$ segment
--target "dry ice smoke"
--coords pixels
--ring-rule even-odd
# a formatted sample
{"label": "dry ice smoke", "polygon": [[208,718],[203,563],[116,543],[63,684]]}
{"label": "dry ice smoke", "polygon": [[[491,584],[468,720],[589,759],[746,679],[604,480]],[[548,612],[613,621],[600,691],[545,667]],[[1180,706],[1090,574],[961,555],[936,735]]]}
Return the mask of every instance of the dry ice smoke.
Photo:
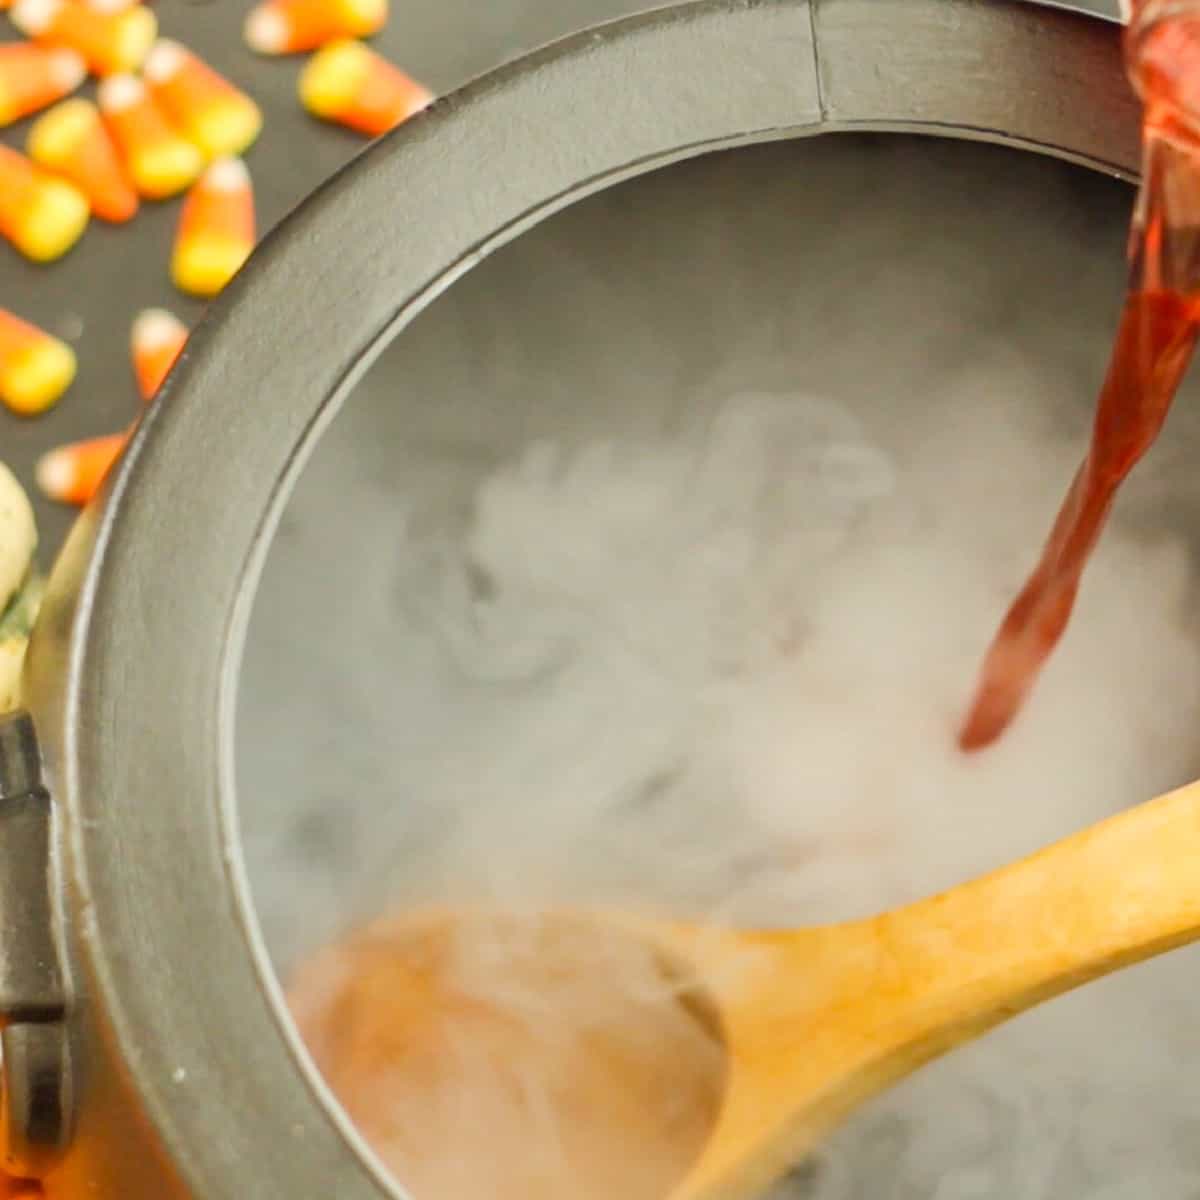
{"label": "dry ice smoke", "polygon": [[[1020,723],[993,753],[969,759],[955,752],[952,734],[984,642],[1079,451],[1073,440],[1051,445],[1032,412],[990,404],[991,387],[969,372],[951,383],[920,426],[872,433],[833,400],[800,395],[733,394],[705,427],[663,443],[596,442],[572,453],[540,444],[484,481],[465,538],[410,537],[401,587],[411,636],[396,674],[396,710],[406,725],[395,777],[396,805],[363,869],[388,875],[396,901],[499,900],[509,904],[609,902],[754,923],[805,923],[871,911],[952,883],[1025,852],[1186,777],[1200,702],[1200,653],[1186,619],[1188,564],[1178,544],[1138,545],[1115,527],[1092,567],[1077,621]],[[1073,1029],[1081,1013],[1134,994],[1151,1005],[1126,1014],[1140,1026],[1154,1019],[1153,999],[1130,981],[1063,1004],[957,1060],[863,1120],[865,1124],[932,1116],[915,1135],[913,1196],[1050,1196],[1059,1152],[1015,1166],[1004,1147],[1048,1121],[1067,1121],[1093,1047]],[[1037,1059],[1035,1029],[1068,1036],[1083,1053],[1046,1075]],[[1131,1078],[1147,1071],[1153,1047],[1131,1042]],[[856,1170],[834,1154],[827,1190]],[[985,464],[956,452],[964,443],[989,447]],[[1132,1138],[1139,1113],[1127,1113],[1121,1135]],[[995,1156],[1014,1177],[1001,1188]],[[493,995],[503,972],[479,986]]]}
{"label": "dry ice smoke", "polygon": [[[279,729],[310,703],[375,731],[380,752],[353,776],[338,775],[337,731],[297,752],[284,737],[257,750],[267,772],[294,785],[284,831],[275,810],[247,813],[250,858],[268,938],[281,964],[385,905],[461,899],[519,904],[609,903],[778,926],[864,914],[961,881],[1191,777],[1200,726],[1200,650],[1193,618],[1195,579],[1185,546],[1139,527],[1120,509],[1086,578],[1074,623],[1012,732],[990,753],[965,759],[952,740],[993,627],[1028,568],[1082,451],[1080,436],[1049,421],[1054,382],[983,338],[968,356],[926,372],[919,406],[881,390],[870,408],[799,388],[751,389],[717,378],[682,426],[537,442],[480,471],[456,521],[427,521],[418,510],[394,517],[359,577],[330,586],[317,555],[342,518],[309,513],[307,575],[292,571],[290,590],[312,589],[337,635],[283,621],[263,636],[297,640],[305,669],[273,685]],[[834,1200],[1185,1200],[1200,1192],[1199,1023],[1189,1002],[1200,960],[1187,951],[1061,999],[941,1062],[861,1114],[779,1195]],[[422,487],[437,489],[436,447],[422,460]]]}

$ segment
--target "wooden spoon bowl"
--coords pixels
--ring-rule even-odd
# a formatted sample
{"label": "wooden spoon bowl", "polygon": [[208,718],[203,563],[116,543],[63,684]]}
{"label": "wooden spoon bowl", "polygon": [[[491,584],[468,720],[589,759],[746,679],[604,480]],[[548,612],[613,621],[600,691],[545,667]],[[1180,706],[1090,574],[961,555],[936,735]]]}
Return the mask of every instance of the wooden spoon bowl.
{"label": "wooden spoon bowl", "polygon": [[[604,911],[540,913],[529,918],[467,911],[416,912],[382,922],[310,963],[291,991],[300,1028],[331,1085],[378,1148],[384,1141],[379,1091],[362,1086],[386,1062],[413,1088],[405,1112],[419,1109],[454,1056],[445,1021],[474,1023],[490,1063],[484,1078],[497,1079],[547,1046],[556,1005],[601,997],[625,979],[658,979],[658,990],[584,1016],[575,1037],[551,1045],[561,1070],[556,1095],[582,1123],[620,1128],[616,1141],[631,1148],[667,1144],[676,1152],[651,1159],[662,1165],[619,1191],[626,1200],[736,1200],[764,1189],[863,1102],[933,1058],[1055,995],[1200,937],[1200,784],[1194,784],[1123,813],[1028,858],[955,889],[866,920],[785,931],[732,930]],[[574,1157],[597,1196],[616,1195],[611,1147],[581,1144]],[[508,948],[504,974],[454,954],[467,945]],[[517,982],[533,1007],[514,1022],[511,1004],[493,992],[498,978]],[[421,1158],[417,1144],[396,1157],[409,1168]],[[536,1196],[528,1179],[514,1195]],[[478,990],[463,973],[478,969]]]}

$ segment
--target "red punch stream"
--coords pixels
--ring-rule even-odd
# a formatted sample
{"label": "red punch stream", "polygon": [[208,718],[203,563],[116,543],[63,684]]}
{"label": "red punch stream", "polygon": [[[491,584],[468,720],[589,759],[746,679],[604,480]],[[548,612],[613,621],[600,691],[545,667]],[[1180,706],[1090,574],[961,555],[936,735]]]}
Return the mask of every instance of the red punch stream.
{"label": "red punch stream", "polygon": [[1102,532],[1121,483],[1156,439],[1191,359],[1200,331],[1200,134],[1200,17],[1178,17],[1178,6],[1157,20],[1150,19],[1168,8],[1151,0],[1136,13],[1127,41],[1132,75],[1146,103],[1142,187],[1130,239],[1131,279],[1095,417],[1090,448],[1071,485],[1036,566],[1006,614],[984,660],[975,695],[959,733],[960,748],[974,752],[993,743],[1011,723],[1067,627],[1084,570]]}

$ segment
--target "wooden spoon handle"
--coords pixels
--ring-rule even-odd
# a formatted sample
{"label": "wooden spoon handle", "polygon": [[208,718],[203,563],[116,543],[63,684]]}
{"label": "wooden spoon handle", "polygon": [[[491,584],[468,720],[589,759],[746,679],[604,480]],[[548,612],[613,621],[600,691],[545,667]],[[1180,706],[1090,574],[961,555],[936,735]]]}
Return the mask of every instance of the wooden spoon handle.
{"label": "wooden spoon handle", "polygon": [[1117,816],[1008,867],[939,895],[877,917],[849,924],[706,940],[681,933],[682,959],[702,963],[757,949],[766,953],[758,968],[718,975],[717,994],[729,1059],[729,1079],[720,1117],[708,1147],[670,1200],[735,1200],[752,1194],[865,1100],[928,1061],[1057,993],[1200,937],[1200,782]]}
{"label": "wooden spoon handle", "polygon": [[971,883],[863,923],[883,971],[879,978],[901,1018],[944,1033],[941,1050],[1059,993],[1138,961],[1200,938],[1200,781],[1143,804]]}

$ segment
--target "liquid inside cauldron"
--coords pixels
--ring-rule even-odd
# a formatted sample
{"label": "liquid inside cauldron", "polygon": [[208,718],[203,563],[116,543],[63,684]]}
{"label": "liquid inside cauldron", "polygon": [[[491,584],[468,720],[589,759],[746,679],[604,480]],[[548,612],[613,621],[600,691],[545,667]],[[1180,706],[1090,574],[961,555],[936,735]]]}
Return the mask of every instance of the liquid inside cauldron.
{"label": "liquid inside cauldron", "polygon": [[[442,297],[384,356],[318,450],[286,511],[256,604],[243,675],[239,740],[240,808],[260,919],[280,973],[288,979],[321,947],[379,915],[437,903],[537,907],[604,903],[749,923],[802,924],[866,913],[962,880],[1194,776],[1200,766],[1200,639],[1193,616],[1200,532],[1200,410],[1187,384],[1160,443],[1129,483],[1080,596],[1075,624],[1010,736],[986,757],[963,759],[952,742],[983,646],[1033,558],[1082,449],[1122,295],[1130,190],[1050,161],[996,148],[891,137],[839,137],[718,154],[615,188],[560,215],[486,262]],[[1066,997],[932,1067],[866,1111],[778,1192],[780,1197],[969,1200],[1189,1200],[1199,1191],[1200,1029],[1188,998],[1200,977],[1200,957],[1187,950]],[[475,998],[529,1012],[552,1033],[555,1007],[485,940],[463,968]],[[427,1136],[430,1153],[489,1162],[496,1128],[447,1120]],[[608,971],[611,1001],[646,1003],[644,963]],[[526,1079],[524,1095],[547,1143],[564,1144],[544,1088]],[[368,1134],[386,1099],[352,1095],[324,1063]],[[508,1137],[500,1148],[529,1162],[533,1141]],[[393,1164],[401,1181],[422,1175],[402,1154]]]}

